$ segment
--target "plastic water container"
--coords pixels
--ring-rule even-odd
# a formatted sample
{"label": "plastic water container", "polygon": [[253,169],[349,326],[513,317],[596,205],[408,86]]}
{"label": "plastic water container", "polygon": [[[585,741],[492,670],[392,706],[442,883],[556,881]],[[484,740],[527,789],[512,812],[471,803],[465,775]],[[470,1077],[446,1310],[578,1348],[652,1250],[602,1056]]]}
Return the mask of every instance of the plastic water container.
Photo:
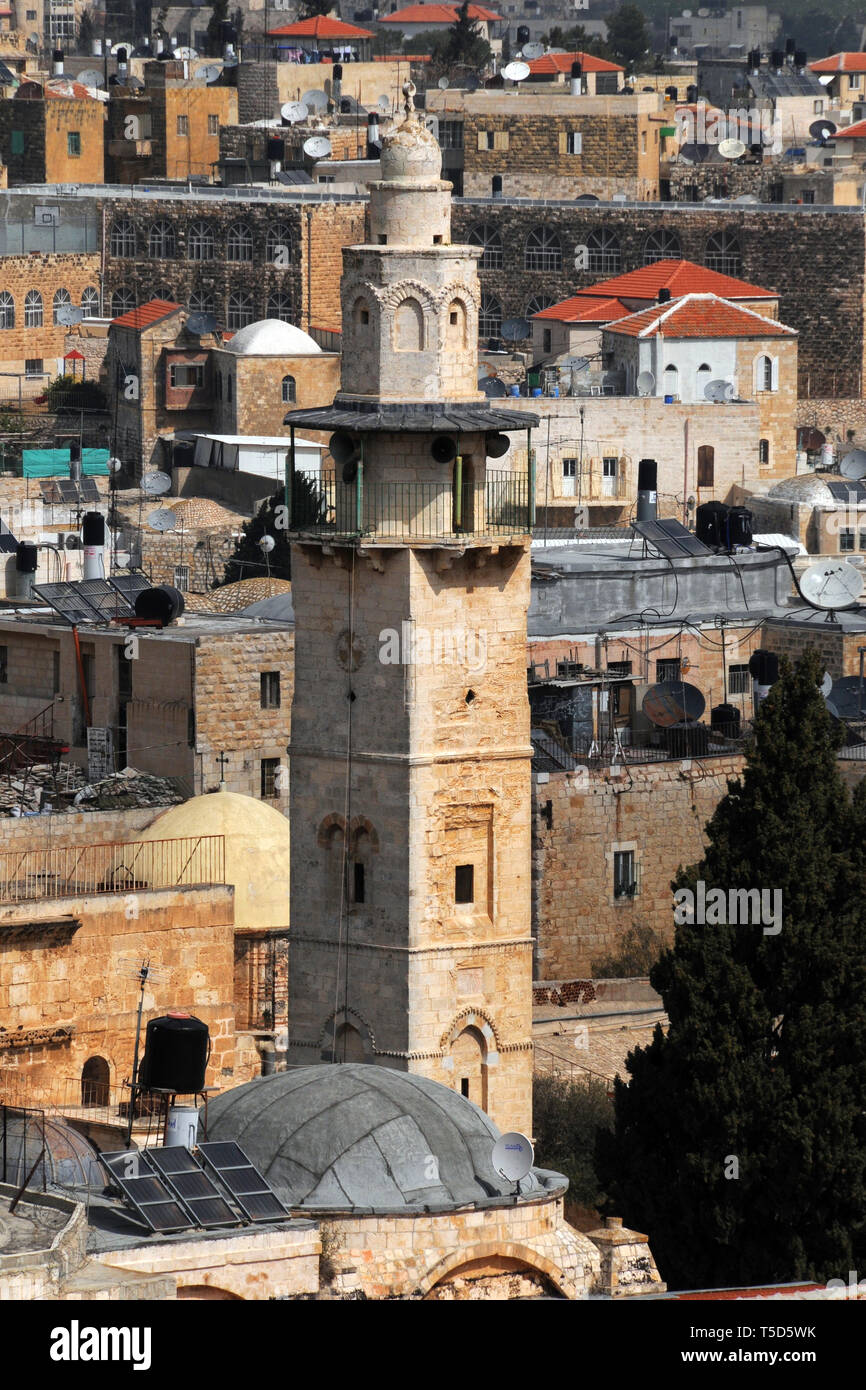
{"label": "plastic water container", "polygon": [[197,1141],[198,1119],[198,1111],[196,1107],[172,1106],[169,1112],[166,1137],[166,1147],[183,1147],[191,1150],[195,1148]]}
{"label": "plastic water container", "polygon": [[532,396],[535,398],[540,398],[542,395],[542,389],[539,387],[533,387],[532,390]]}
{"label": "plastic water container", "polygon": [[673,404],[673,394],[669,395],[664,395],[664,404]]}
{"label": "plastic water container", "polygon": [[513,384],[510,387],[510,395],[513,397],[519,397],[520,393],[520,389],[519,385]]}
{"label": "plastic water container", "polygon": [[560,394],[560,390],[559,386],[554,386],[552,389],[552,396],[559,399]]}

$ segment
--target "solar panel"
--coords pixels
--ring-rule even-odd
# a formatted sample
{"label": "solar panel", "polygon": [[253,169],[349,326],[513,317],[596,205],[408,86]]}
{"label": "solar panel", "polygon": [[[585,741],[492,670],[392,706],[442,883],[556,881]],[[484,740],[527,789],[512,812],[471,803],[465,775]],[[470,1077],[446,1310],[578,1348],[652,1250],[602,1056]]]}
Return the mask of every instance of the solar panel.
{"label": "solar panel", "polygon": [[239,1214],[232,1208],[193,1155],[185,1148],[174,1146],[149,1149],[145,1153],[146,1161],[151,1164],[197,1225],[204,1227],[239,1225]]}
{"label": "solar panel", "polygon": [[164,1234],[192,1228],[193,1221],[173,1195],[160,1176],[150,1169],[146,1152],[124,1150],[124,1151],[100,1154],[100,1160],[126,1199],[152,1231]]}
{"label": "solar panel", "polygon": [[84,502],[96,502],[100,501],[100,493],[95,478],[89,477],[83,477],[80,481],[79,487],[81,500]]}
{"label": "solar panel", "polygon": [[707,555],[712,553],[708,547],[679,522],[673,519],[638,521],[632,523],[634,533],[642,539],[660,555],[666,558],[680,558],[684,556]]}
{"label": "solar panel", "polygon": [[67,479],[57,479],[56,485],[61,503],[76,505],[79,501],[79,491],[77,482]]}
{"label": "solar panel", "polygon": [[73,625],[83,622],[105,621],[102,614],[80,591],[80,586],[65,582],[39,585],[33,585],[33,591],[60,614],[63,619]]}
{"label": "solar panel", "polygon": [[122,595],[134,608],[134,601],[137,594],[151,587],[150,581],[140,572],[134,571],[122,574],[118,574],[110,577],[108,583]]}
{"label": "solar panel", "polygon": [[273,1191],[267,1181],[250,1161],[239,1145],[232,1141],[200,1144],[198,1151],[205,1164],[232,1195],[247,1218],[254,1222],[286,1219],[290,1213]]}
{"label": "solar panel", "polygon": [[866,501],[866,487],[861,480],[825,481],[835,501],[846,503],[857,504]]}
{"label": "solar panel", "polygon": [[81,596],[96,609],[102,619],[106,620],[116,616],[134,616],[134,606],[121,591],[104,578],[79,581],[75,586]]}
{"label": "solar panel", "polygon": [[58,489],[56,480],[52,479],[42,479],[39,483],[42,499],[45,504],[54,504],[60,501],[60,494]]}
{"label": "solar panel", "polygon": [[17,540],[4,522],[0,520],[0,553],[6,553],[11,554],[17,552]]}

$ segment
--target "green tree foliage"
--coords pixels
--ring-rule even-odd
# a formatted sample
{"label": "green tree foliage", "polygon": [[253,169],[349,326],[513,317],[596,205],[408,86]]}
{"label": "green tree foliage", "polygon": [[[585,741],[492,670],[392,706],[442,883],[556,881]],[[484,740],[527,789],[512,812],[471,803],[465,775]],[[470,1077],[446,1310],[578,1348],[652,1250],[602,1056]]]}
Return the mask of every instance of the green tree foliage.
{"label": "green tree foliage", "polygon": [[334,8],[334,0],[301,0],[298,18],[303,19],[329,15]]}
{"label": "green tree foliage", "polygon": [[228,0],[213,0],[213,5],[211,17],[206,28],[208,46],[212,55],[222,55],[221,24],[228,21]]}
{"label": "green tree foliage", "polygon": [[93,41],[96,36],[92,13],[89,8],[82,11],[78,27],[77,50],[78,54],[91,54]]}
{"label": "green tree foliage", "polygon": [[568,52],[581,52],[613,61],[614,55],[608,43],[596,35],[589,36],[581,24],[565,28],[554,24],[542,40],[552,48],[560,48]]}
{"label": "green tree foliage", "polygon": [[[233,583],[243,579],[257,578],[269,574],[282,579],[289,579],[291,572],[291,549],[287,536],[284,490],[280,488],[274,495],[261,504],[255,517],[245,523],[232,555],[225,565],[223,584]],[[275,543],[274,548],[266,557],[258,543],[265,534],[272,536]]]}
{"label": "green tree foliage", "polygon": [[107,399],[104,389],[94,380],[62,375],[54,379],[47,387],[45,397],[49,410],[60,413],[67,411],[96,410],[101,411],[107,410]]}
{"label": "green tree foliage", "polygon": [[805,50],[812,61],[836,52],[845,51],[858,51],[862,48],[860,35],[863,27],[863,15],[857,13],[856,7],[844,1],[840,9],[829,6],[818,9],[805,4],[801,7],[790,6],[784,13],[780,32],[785,36],[793,38],[797,46]]}
{"label": "green tree foliage", "polygon": [[539,1166],[561,1172],[569,1178],[568,1201],[584,1206],[596,1207],[603,1198],[595,1166],[595,1152],[599,1131],[609,1132],[613,1125],[613,1107],[604,1083],[594,1078],[576,1083],[557,1076],[535,1076],[533,1084],[533,1133],[535,1137],[536,1162]]}
{"label": "green tree foliage", "polygon": [[630,71],[640,67],[647,55],[650,45],[650,37],[643,11],[634,4],[623,4],[607,18],[607,43],[616,60]]}
{"label": "green tree foliage", "polygon": [[659,957],[664,945],[662,938],[646,923],[634,922],[625,932],[617,950],[606,956],[592,962],[593,979],[623,979],[647,976]]}
{"label": "green tree foliage", "polygon": [[707,826],[708,844],[702,863],[677,873],[674,888],[770,889],[782,892],[781,931],[765,933],[763,925],[677,925],[674,943],[651,972],[651,983],[662,995],[671,1026],[666,1037],[658,1027],[651,1044],[629,1055],[630,1084],[615,1083],[616,1131],[599,1145],[599,1174],[627,1225],[648,1232],[662,1275],[674,1288],[840,1277],[866,1263],[866,809],[866,783],[850,797],[836,767],[838,735],[818,689],[823,667],[811,651],[791,670],[787,663],[759,712],[744,772],[730,787]]}

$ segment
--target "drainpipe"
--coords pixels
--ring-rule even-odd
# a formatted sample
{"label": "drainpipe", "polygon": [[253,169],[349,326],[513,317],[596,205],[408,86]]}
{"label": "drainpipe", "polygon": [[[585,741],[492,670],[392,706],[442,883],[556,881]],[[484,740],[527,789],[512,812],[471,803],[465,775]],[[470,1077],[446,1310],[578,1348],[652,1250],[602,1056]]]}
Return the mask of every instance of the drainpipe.
{"label": "drainpipe", "polygon": [[91,714],[85,679],[79,638],[78,627],[73,624],[72,633],[77,667],[84,710],[86,727],[91,727]]}
{"label": "drainpipe", "polygon": [[689,442],[689,418],[687,417],[684,423],[684,472],[683,476],[684,480],[683,485],[683,525],[687,527],[688,519],[688,480]]}

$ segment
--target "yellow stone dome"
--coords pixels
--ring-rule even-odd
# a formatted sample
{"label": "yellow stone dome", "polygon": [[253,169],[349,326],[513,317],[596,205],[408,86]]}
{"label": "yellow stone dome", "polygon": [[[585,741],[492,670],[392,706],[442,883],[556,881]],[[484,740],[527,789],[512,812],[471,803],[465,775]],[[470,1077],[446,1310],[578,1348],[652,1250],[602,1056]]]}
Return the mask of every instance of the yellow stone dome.
{"label": "yellow stone dome", "polygon": [[235,929],[287,928],[289,920],[289,820],[270,805],[255,798],[221,790],[198,796],[163,811],[139,837],[140,842],[222,834],[225,844],[225,881],[235,888]]}

